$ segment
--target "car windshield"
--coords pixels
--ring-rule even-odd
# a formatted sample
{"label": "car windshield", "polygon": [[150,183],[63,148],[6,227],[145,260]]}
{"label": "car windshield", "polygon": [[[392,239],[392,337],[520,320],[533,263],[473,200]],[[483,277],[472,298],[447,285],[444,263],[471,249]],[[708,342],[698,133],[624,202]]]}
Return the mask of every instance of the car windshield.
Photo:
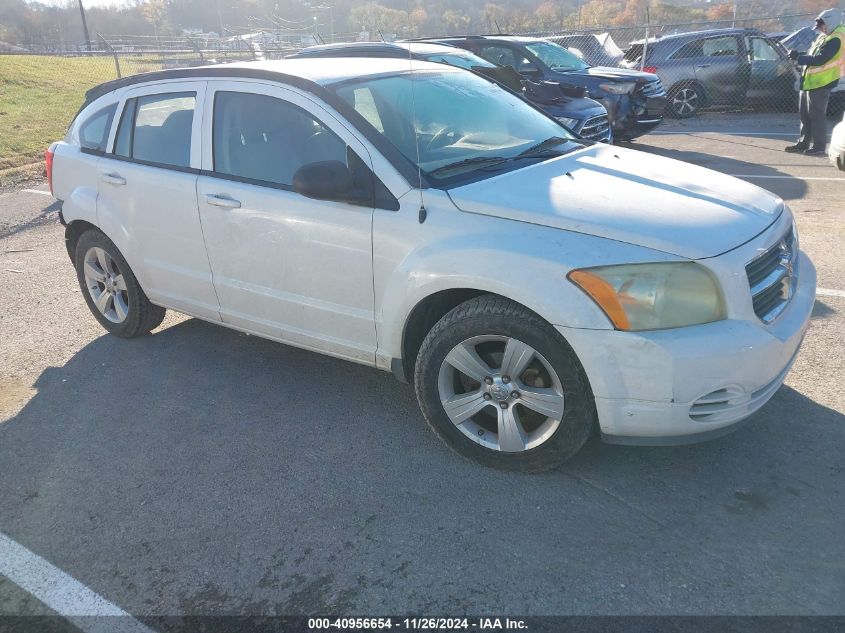
{"label": "car windshield", "polygon": [[525,45],[526,48],[552,70],[568,71],[575,70],[581,70],[591,67],[575,54],[560,45],[550,42],[539,41],[530,43]]}
{"label": "car windshield", "polygon": [[360,114],[402,154],[437,184],[452,184],[470,175],[474,178],[524,166],[538,160],[576,149],[582,145],[564,127],[535,109],[517,96],[474,74],[459,70],[434,71],[420,70],[401,74],[347,81],[333,86],[334,92]]}

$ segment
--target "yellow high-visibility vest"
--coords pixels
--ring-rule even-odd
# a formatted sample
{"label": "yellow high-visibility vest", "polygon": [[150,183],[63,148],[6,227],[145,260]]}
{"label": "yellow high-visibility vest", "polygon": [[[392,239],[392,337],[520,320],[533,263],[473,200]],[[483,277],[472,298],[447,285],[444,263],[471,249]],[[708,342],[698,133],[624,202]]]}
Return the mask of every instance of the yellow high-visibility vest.
{"label": "yellow high-visibility vest", "polygon": [[842,51],[845,47],[845,26],[839,24],[828,36],[819,36],[814,43],[809,54],[816,55],[825,43],[835,38],[840,41],[839,49],[834,57],[826,63],[820,66],[807,66],[802,82],[802,90],[810,90],[823,87],[836,81],[845,75],[845,56]]}

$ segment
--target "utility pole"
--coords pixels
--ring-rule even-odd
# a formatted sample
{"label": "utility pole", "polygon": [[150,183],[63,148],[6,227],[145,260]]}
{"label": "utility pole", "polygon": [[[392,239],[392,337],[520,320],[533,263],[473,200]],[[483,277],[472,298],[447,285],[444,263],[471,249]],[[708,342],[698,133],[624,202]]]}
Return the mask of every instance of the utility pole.
{"label": "utility pole", "polygon": [[82,24],[86,45],[88,52],[91,52],[91,43],[87,23],[84,8],[82,2],[82,0],[78,0],[78,4],[80,12]]}

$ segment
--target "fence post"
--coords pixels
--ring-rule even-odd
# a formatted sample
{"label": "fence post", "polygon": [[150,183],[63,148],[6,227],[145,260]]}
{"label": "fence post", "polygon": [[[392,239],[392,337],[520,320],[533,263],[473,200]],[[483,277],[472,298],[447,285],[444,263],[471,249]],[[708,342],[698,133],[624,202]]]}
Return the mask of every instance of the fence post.
{"label": "fence post", "polygon": [[650,18],[649,9],[650,8],[646,7],[646,13],[645,36],[643,46],[643,50],[641,56],[641,66],[640,70],[643,71],[646,62],[646,58],[648,50],[648,44],[650,27]]}
{"label": "fence post", "polygon": [[116,68],[117,78],[121,78],[122,77],[120,65],[118,56],[116,52],[106,39],[101,35],[103,34],[98,33],[98,37],[102,40],[108,51],[110,51],[113,57]]}

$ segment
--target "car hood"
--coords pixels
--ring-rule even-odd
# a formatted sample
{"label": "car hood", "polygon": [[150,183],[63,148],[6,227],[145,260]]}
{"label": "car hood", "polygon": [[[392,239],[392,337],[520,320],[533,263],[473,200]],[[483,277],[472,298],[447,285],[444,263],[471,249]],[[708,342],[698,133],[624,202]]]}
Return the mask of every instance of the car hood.
{"label": "car hood", "polygon": [[581,70],[568,71],[561,74],[570,75],[590,76],[601,79],[607,79],[617,81],[654,81],[657,77],[653,74],[625,68],[621,68],[603,67],[600,66],[596,67],[591,67]]}
{"label": "car hood", "polygon": [[449,195],[461,211],[520,221],[598,236],[641,246],[692,259],[712,257],[733,249],[762,232],[775,221],[783,209],[783,202],[773,194],[747,182],[705,168],[643,152],[596,144],[563,156],[449,190]]}

